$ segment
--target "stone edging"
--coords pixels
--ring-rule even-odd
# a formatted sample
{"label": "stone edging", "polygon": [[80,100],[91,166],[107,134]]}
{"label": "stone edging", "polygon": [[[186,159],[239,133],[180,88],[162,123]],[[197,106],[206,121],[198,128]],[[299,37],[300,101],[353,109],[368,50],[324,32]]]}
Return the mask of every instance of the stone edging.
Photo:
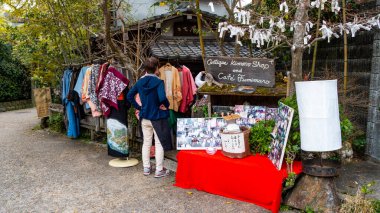
{"label": "stone edging", "polygon": [[0,102],[0,112],[10,111],[15,110],[29,108],[33,107],[32,100],[30,99],[26,100],[22,100],[7,102]]}

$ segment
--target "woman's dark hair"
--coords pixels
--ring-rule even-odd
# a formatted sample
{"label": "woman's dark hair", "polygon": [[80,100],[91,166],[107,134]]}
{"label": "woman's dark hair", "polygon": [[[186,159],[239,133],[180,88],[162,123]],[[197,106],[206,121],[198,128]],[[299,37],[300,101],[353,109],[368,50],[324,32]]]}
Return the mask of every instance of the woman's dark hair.
{"label": "woman's dark hair", "polygon": [[149,57],[151,58],[146,59],[143,65],[144,68],[147,73],[152,74],[155,72],[159,64],[159,60],[158,59],[154,57]]}

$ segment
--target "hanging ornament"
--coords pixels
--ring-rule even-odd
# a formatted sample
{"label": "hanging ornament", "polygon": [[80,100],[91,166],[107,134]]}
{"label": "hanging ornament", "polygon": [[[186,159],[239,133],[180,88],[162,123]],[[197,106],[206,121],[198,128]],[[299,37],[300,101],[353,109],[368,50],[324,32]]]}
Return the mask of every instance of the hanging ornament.
{"label": "hanging ornament", "polygon": [[275,24],[272,18],[271,18],[269,22],[270,26],[269,28],[273,28],[273,27]]}
{"label": "hanging ornament", "polygon": [[283,11],[287,14],[289,11],[288,5],[287,5],[286,1],[285,1],[281,3],[280,6],[280,11],[282,12]]}
{"label": "hanging ornament", "polygon": [[211,11],[214,13],[215,12],[214,7],[214,6],[213,2],[209,2],[209,4],[207,4],[211,7]]}
{"label": "hanging ornament", "polygon": [[276,26],[282,31],[280,32],[285,32],[286,29],[285,26],[286,25],[284,20],[281,18],[280,18],[278,22],[277,21]]}
{"label": "hanging ornament", "polygon": [[312,29],[314,25],[311,21],[307,21],[309,22],[306,22],[305,27],[305,32],[306,30],[305,34],[307,34],[310,30],[311,29]]}
{"label": "hanging ornament", "polygon": [[373,17],[366,22],[372,26],[378,26],[376,27],[380,28],[380,14],[378,15],[374,17]]}
{"label": "hanging ornament", "polygon": [[251,15],[249,11],[247,11],[246,16],[246,24],[249,25],[250,23]]}
{"label": "hanging ornament", "polygon": [[246,16],[247,12],[243,10],[241,12],[241,21],[240,24],[241,22],[244,26],[247,22],[246,21]]}
{"label": "hanging ornament", "polygon": [[320,4],[320,1],[318,0],[314,1],[313,0],[310,4],[310,7],[313,8],[319,8]]}
{"label": "hanging ornament", "polygon": [[304,45],[307,45],[309,40],[310,40],[311,36],[312,35],[308,35],[304,36]]}
{"label": "hanging ornament", "polygon": [[259,23],[261,26],[262,27],[263,27],[264,19],[265,18],[261,17]]}

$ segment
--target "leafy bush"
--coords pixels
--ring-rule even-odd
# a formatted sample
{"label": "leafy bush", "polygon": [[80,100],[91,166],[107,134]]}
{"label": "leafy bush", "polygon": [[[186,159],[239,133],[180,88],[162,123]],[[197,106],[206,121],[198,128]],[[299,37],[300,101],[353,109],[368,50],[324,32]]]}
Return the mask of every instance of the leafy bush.
{"label": "leafy bush", "polygon": [[17,60],[12,57],[12,49],[9,45],[5,45],[1,40],[0,43],[0,98],[0,102],[17,100],[26,99],[30,99],[31,92],[30,85],[30,81],[29,74],[24,66]]}
{"label": "leafy bush", "polygon": [[260,121],[253,126],[250,131],[251,131],[249,139],[250,148],[251,152],[256,153],[264,154],[268,154],[270,150],[270,144],[272,140],[270,134],[274,128],[275,122],[272,120],[269,121]]}
{"label": "leafy bush", "polygon": [[343,110],[340,110],[340,123],[341,131],[342,141],[346,141],[350,139],[352,137],[354,130],[354,126],[350,120],[348,118],[343,112]]}
{"label": "leafy bush", "polygon": [[135,109],[134,107],[130,107],[128,110],[128,119],[131,125],[134,126],[138,126],[138,121],[135,114]]}
{"label": "leafy bush", "polygon": [[366,144],[366,136],[364,135],[360,135],[362,136],[359,136],[352,141],[352,148],[354,152],[360,156],[363,156],[365,154]]}
{"label": "leafy bush", "polygon": [[61,113],[54,113],[49,117],[48,124],[50,129],[57,132],[64,133],[65,131],[64,117],[63,116]]}

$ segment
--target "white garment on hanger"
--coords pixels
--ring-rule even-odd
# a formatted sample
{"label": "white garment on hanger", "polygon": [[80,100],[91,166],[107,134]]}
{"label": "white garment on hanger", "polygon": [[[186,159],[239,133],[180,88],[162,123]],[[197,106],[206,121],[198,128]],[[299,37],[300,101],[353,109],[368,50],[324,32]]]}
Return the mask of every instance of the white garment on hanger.
{"label": "white garment on hanger", "polygon": [[165,77],[166,77],[165,81],[167,82],[165,85],[166,92],[167,94],[165,95],[170,96],[168,95],[172,96],[173,92],[172,94],[172,89],[173,75],[171,70],[167,70],[163,71],[165,72]]}
{"label": "white garment on hanger", "polygon": [[180,82],[182,88],[183,85],[183,72],[179,72]]}

